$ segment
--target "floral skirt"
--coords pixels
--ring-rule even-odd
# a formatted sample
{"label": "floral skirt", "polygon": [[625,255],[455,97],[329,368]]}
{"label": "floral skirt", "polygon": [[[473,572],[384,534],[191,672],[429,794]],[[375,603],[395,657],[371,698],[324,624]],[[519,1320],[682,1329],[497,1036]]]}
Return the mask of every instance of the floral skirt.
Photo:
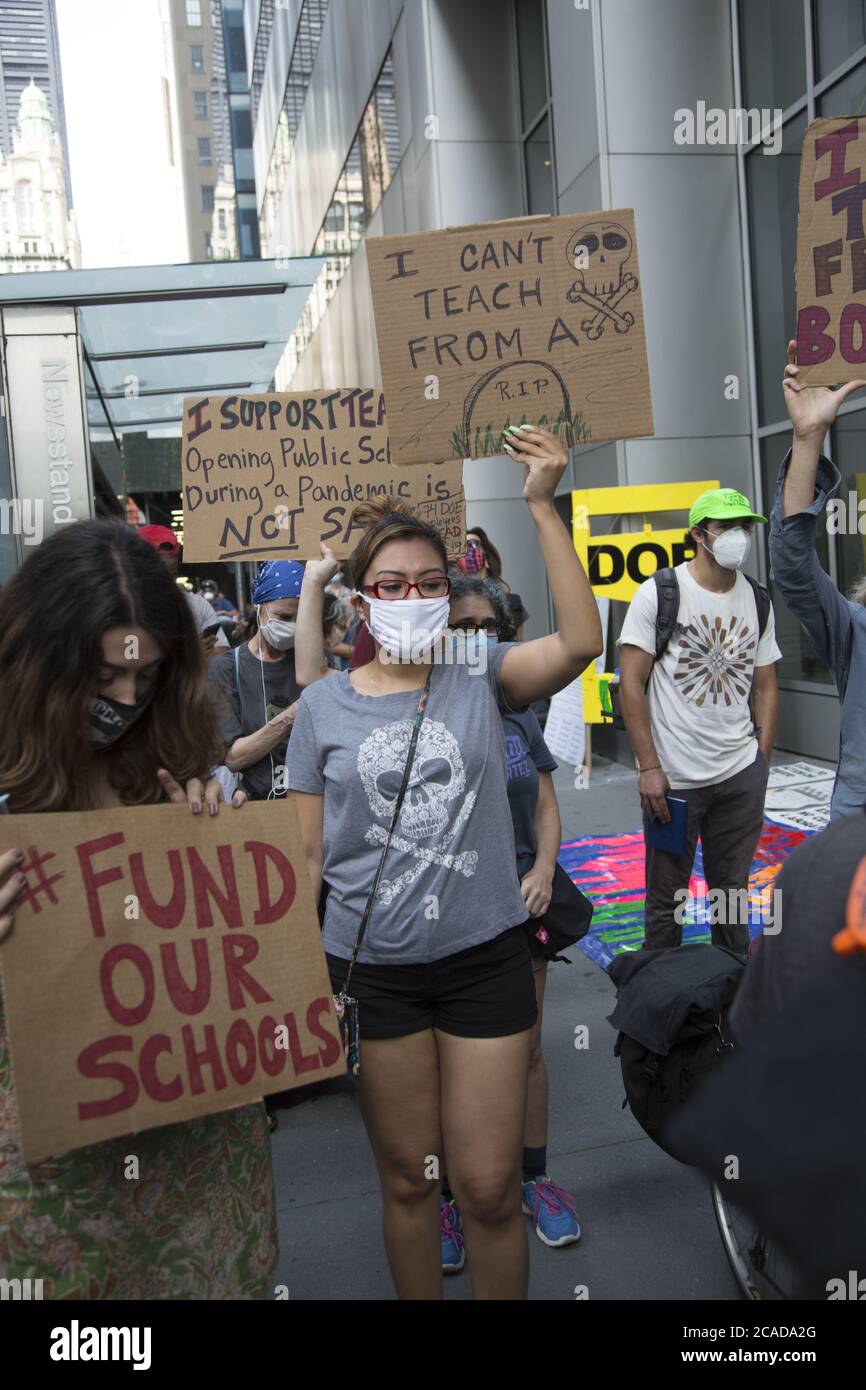
{"label": "floral skirt", "polygon": [[43,1299],[265,1299],[273,1296],[277,1254],[276,1224],[267,1115],[262,1103],[89,1146],[31,1166],[21,1156],[17,1114],[4,1021],[0,1011],[0,1278],[43,1280]]}

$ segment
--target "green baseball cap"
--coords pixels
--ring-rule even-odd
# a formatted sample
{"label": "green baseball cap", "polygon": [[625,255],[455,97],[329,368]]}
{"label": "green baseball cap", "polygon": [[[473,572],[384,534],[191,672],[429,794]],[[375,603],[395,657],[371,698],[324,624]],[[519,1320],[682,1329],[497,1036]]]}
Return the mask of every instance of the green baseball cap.
{"label": "green baseball cap", "polygon": [[704,520],[715,520],[726,521],[736,519],[749,519],[766,523],[767,518],[754,512],[747,497],[734,488],[708,489],[696,499],[689,512],[688,523],[690,529]]}

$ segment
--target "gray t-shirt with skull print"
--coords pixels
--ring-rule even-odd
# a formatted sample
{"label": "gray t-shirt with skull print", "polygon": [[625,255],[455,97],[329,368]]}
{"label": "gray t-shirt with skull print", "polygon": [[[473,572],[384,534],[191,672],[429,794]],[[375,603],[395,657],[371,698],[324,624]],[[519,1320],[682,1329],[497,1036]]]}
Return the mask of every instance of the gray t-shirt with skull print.
{"label": "gray t-shirt with skull print", "polygon": [[[359,958],[362,962],[385,964],[428,963],[488,941],[528,918],[517,875],[514,834],[507,794],[504,737],[500,710],[508,710],[499,680],[501,662],[512,643],[490,647],[485,673],[464,664],[435,665],[411,776]],[[402,776],[420,691],[372,697],[356,692],[347,672],[318,681],[303,691],[288,751],[288,785],[291,790],[324,796],[324,878],[329,887],[324,926],[324,948],[336,957],[350,958]]]}

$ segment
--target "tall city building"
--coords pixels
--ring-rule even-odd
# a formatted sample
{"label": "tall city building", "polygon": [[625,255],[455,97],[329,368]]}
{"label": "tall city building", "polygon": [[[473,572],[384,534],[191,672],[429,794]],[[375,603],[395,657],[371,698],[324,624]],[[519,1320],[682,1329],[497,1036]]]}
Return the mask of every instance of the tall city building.
{"label": "tall city building", "polygon": [[66,168],[61,144],[44,91],[32,81],[21,93],[17,121],[13,130],[11,155],[7,158],[0,154],[0,273],[67,269],[80,267],[80,244],[74,215],[67,201]]}
{"label": "tall city building", "polygon": [[165,46],[165,95],[173,162],[177,172],[189,260],[254,258],[260,253],[252,167],[250,105],[243,31],[242,0],[160,0]]}
{"label": "tall city building", "polygon": [[69,157],[65,116],[55,0],[0,0],[0,151],[8,157],[13,152],[13,134],[17,123],[22,94],[32,81],[45,93],[61,147],[67,203],[72,204]]}
{"label": "tall city building", "polygon": [[[855,0],[500,0],[245,0],[245,24],[254,116],[253,147],[263,255],[289,257],[324,252],[327,265],[276,377],[280,389],[371,384],[379,379],[365,237],[543,213],[563,214],[628,207],[635,208],[656,436],[581,447],[572,453],[557,502],[567,518],[572,488],[719,479],[746,492],[765,515],[772,505],[778,468],[791,438],[781,389],[786,341],[795,334],[795,256],[799,164],[804,132],[813,118],[866,112],[866,5]],[[547,631],[551,610],[545,577],[522,495],[522,470],[506,459],[467,462],[464,473],[469,522],[485,525],[502,553],[506,577],[527,603],[530,637]],[[775,593],[781,698],[779,746],[807,755],[835,759],[838,743],[838,703],[831,680],[780,595]],[[677,140],[681,110],[778,110],[782,147],[769,156],[758,138],[713,146]],[[866,401],[854,397],[827,442],[843,475],[842,494],[866,495]],[[818,528],[818,559],[843,591],[866,569],[866,536],[828,535]],[[765,580],[770,574],[762,527],[751,566]],[[625,609],[612,604],[611,639],[618,633]]]}

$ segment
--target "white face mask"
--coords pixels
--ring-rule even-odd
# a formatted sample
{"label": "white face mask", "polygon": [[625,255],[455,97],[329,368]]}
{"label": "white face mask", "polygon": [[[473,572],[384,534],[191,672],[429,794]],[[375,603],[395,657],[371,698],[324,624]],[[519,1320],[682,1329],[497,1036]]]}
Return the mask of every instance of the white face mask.
{"label": "white face mask", "polygon": [[293,621],[286,621],[275,618],[269,618],[262,623],[260,618],[260,631],[265,640],[272,648],[282,651],[287,650],[294,645],[297,624]]}
{"label": "white face mask", "polygon": [[368,626],[374,638],[393,660],[406,662],[420,660],[422,655],[441,635],[447,626],[450,603],[449,595],[431,599],[414,598],[390,601],[355,592],[370,606]]}
{"label": "white face mask", "polygon": [[748,558],[751,547],[751,536],[743,527],[736,527],[722,532],[716,536],[710,553],[723,568],[730,570],[737,570],[741,568]]}

